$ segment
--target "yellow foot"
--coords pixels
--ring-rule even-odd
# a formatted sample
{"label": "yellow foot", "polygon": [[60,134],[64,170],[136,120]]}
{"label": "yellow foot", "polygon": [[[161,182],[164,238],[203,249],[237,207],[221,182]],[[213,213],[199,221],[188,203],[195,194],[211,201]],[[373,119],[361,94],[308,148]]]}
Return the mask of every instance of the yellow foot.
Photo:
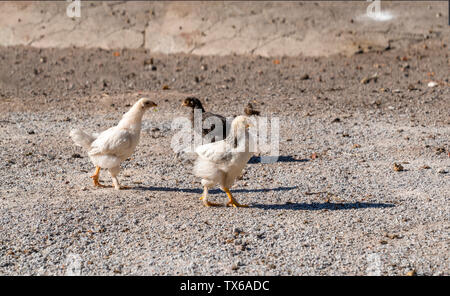
{"label": "yellow foot", "polygon": [[227,206],[240,207],[250,207],[247,205],[239,204],[237,201],[233,200],[231,202],[230,200],[227,204]]}
{"label": "yellow foot", "polygon": [[208,207],[216,207],[223,206],[222,204],[209,202],[210,201],[203,201],[203,204]]}
{"label": "yellow foot", "polygon": [[225,205],[229,206],[238,207],[248,207],[248,205],[243,205],[238,203],[233,197],[231,193],[228,188],[225,187],[223,188],[227,195],[229,199],[229,202]]}
{"label": "yellow foot", "polygon": [[93,177],[94,181],[93,179],[93,185],[96,187],[104,188],[108,187],[108,186],[101,184],[98,179],[94,178]]}
{"label": "yellow foot", "polygon": [[109,186],[102,185],[104,184],[99,183],[99,176],[101,168],[98,166],[96,166],[96,169],[94,175],[93,175],[89,177],[93,179],[93,183],[95,187],[99,187],[104,188]]}

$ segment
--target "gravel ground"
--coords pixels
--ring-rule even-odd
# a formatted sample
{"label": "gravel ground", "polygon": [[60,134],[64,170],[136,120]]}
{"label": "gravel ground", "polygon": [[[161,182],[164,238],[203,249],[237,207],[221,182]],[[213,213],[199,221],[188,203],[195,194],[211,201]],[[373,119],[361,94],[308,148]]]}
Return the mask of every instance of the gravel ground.
{"label": "gravel ground", "polygon": [[[420,275],[449,275],[450,105],[448,48],[435,41],[407,49],[358,54],[351,57],[334,56],[326,58],[266,58],[243,56],[203,57],[184,55],[151,55],[144,50],[115,51],[71,49],[0,48],[0,185],[0,275],[59,275],[63,274],[102,275],[364,275],[368,274],[401,275],[414,272]],[[196,95],[204,101],[206,109],[228,116],[241,114],[244,104],[253,99],[263,116],[280,117],[280,159],[274,164],[262,164],[257,156],[249,162],[243,179],[236,182],[232,191],[239,202],[250,204],[249,208],[205,208],[198,199],[202,192],[199,180],[192,175],[192,161],[176,158],[169,146],[174,132],[170,129],[173,118],[186,115],[180,100],[189,95]],[[89,177],[94,169],[84,151],[73,145],[68,135],[71,128],[82,127],[89,131],[100,131],[116,124],[129,105],[144,95],[159,103],[158,111],[145,114],[141,141],[133,158],[123,164],[119,180],[133,189],[121,191],[94,188]],[[225,202],[227,196],[219,190],[212,190],[210,199]],[[109,174],[103,173],[101,180],[110,184]],[[432,89],[426,85],[432,80],[440,83]],[[405,170],[394,171],[394,163],[400,164]],[[378,79],[362,81],[375,74]]]}

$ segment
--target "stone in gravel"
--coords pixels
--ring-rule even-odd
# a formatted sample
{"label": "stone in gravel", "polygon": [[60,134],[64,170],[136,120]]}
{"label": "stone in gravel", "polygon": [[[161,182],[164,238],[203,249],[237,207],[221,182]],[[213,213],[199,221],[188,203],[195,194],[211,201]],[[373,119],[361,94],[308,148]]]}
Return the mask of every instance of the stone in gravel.
{"label": "stone in gravel", "polygon": [[428,84],[428,87],[432,88],[437,86],[438,84],[438,83],[434,81],[430,81]]}
{"label": "stone in gravel", "polygon": [[144,62],[144,66],[151,65],[153,65],[154,61],[153,58],[148,58],[150,59],[145,59]]}
{"label": "stone in gravel", "polygon": [[243,232],[242,229],[241,229],[237,227],[233,227],[233,231],[232,229],[233,234],[239,234]]}
{"label": "stone in gravel", "polygon": [[397,163],[394,163],[393,167],[394,171],[403,171],[404,169],[402,165]]}
{"label": "stone in gravel", "polygon": [[416,276],[417,274],[416,270],[413,269],[413,270],[408,271],[406,274],[406,276]]}
{"label": "stone in gravel", "polygon": [[440,168],[437,172],[440,174],[447,174],[448,173],[447,170],[443,169],[445,168]]}
{"label": "stone in gravel", "polygon": [[397,234],[387,233],[386,233],[385,236],[391,239],[400,239],[403,237]]}
{"label": "stone in gravel", "polygon": [[366,84],[372,81],[376,82],[378,78],[378,74],[377,73],[373,75],[372,76],[363,78],[360,82],[362,84]]}
{"label": "stone in gravel", "polygon": [[305,74],[301,76],[300,79],[301,80],[306,80],[310,79],[310,76],[307,74]]}
{"label": "stone in gravel", "polygon": [[439,155],[440,155],[440,154],[445,152],[445,148],[441,147],[437,147],[436,149],[435,147],[436,154]]}
{"label": "stone in gravel", "polygon": [[408,89],[409,91],[413,91],[418,89],[413,85],[413,84],[409,84]]}

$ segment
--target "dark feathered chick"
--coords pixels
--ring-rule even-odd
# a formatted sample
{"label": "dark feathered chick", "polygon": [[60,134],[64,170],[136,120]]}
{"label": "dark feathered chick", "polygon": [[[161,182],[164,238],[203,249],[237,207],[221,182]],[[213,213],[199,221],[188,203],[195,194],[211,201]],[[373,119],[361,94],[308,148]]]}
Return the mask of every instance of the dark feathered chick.
{"label": "dark feathered chick", "polygon": [[258,111],[254,109],[252,104],[250,103],[248,103],[246,107],[244,109],[244,113],[249,116],[255,115],[258,116],[260,115],[260,111]]}
{"label": "dark feathered chick", "polygon": [[[206,112],[201,102],[198,98],[192,97],[188,97],[183,101],[182,106],[193,108],[192,109],[190,114],[190,118],[193,128],[194,126],[194,130],[198,130],[194,125],[194,113],[196,109],[201,110],[202,114],[202,125],[205,120],[206,120],[211,117],[215,117],[221,121],[222,125],[222,135],[223,139],[225,139],[227,135],[227,125],[226,118],[220,115],[209,112]],[[215,125],[213,123],[210,128],[203,128],[202,131],[202,136],[206,135],[215,129]],[[211,142],[215,142],[214,138]]]}

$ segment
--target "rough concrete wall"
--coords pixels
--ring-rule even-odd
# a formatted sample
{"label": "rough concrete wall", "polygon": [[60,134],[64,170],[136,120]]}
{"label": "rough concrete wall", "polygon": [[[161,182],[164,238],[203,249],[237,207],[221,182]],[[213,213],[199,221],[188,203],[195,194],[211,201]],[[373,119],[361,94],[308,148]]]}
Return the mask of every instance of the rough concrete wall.
{"label": "rough concrete wall", "polygon": [[447,4],[443,2],[410,2],[382,3],[381,9],[392,14],[393,20],[382,22],[373,20],[367,17],[366,13],[368,2],[212,2],[146,2],[142,1],[130,2],[121,1],[103,2],[90,2],[81,0],[81,18],[71,18],[66,15],[68,3],[63,1],[21,2],[0,2],[0,45],[28,45],[36,47],[100,47],[105,49],[124,48],[146,48],[153,52],[170,53],[190,53],[202,55],[253,54],[265,56],[297,55],[318,56],[340,53],[351,54],[360,51],[380,50],[389,46],[404,47],[427,38],[435,38],[448,41],[449,37]]}

